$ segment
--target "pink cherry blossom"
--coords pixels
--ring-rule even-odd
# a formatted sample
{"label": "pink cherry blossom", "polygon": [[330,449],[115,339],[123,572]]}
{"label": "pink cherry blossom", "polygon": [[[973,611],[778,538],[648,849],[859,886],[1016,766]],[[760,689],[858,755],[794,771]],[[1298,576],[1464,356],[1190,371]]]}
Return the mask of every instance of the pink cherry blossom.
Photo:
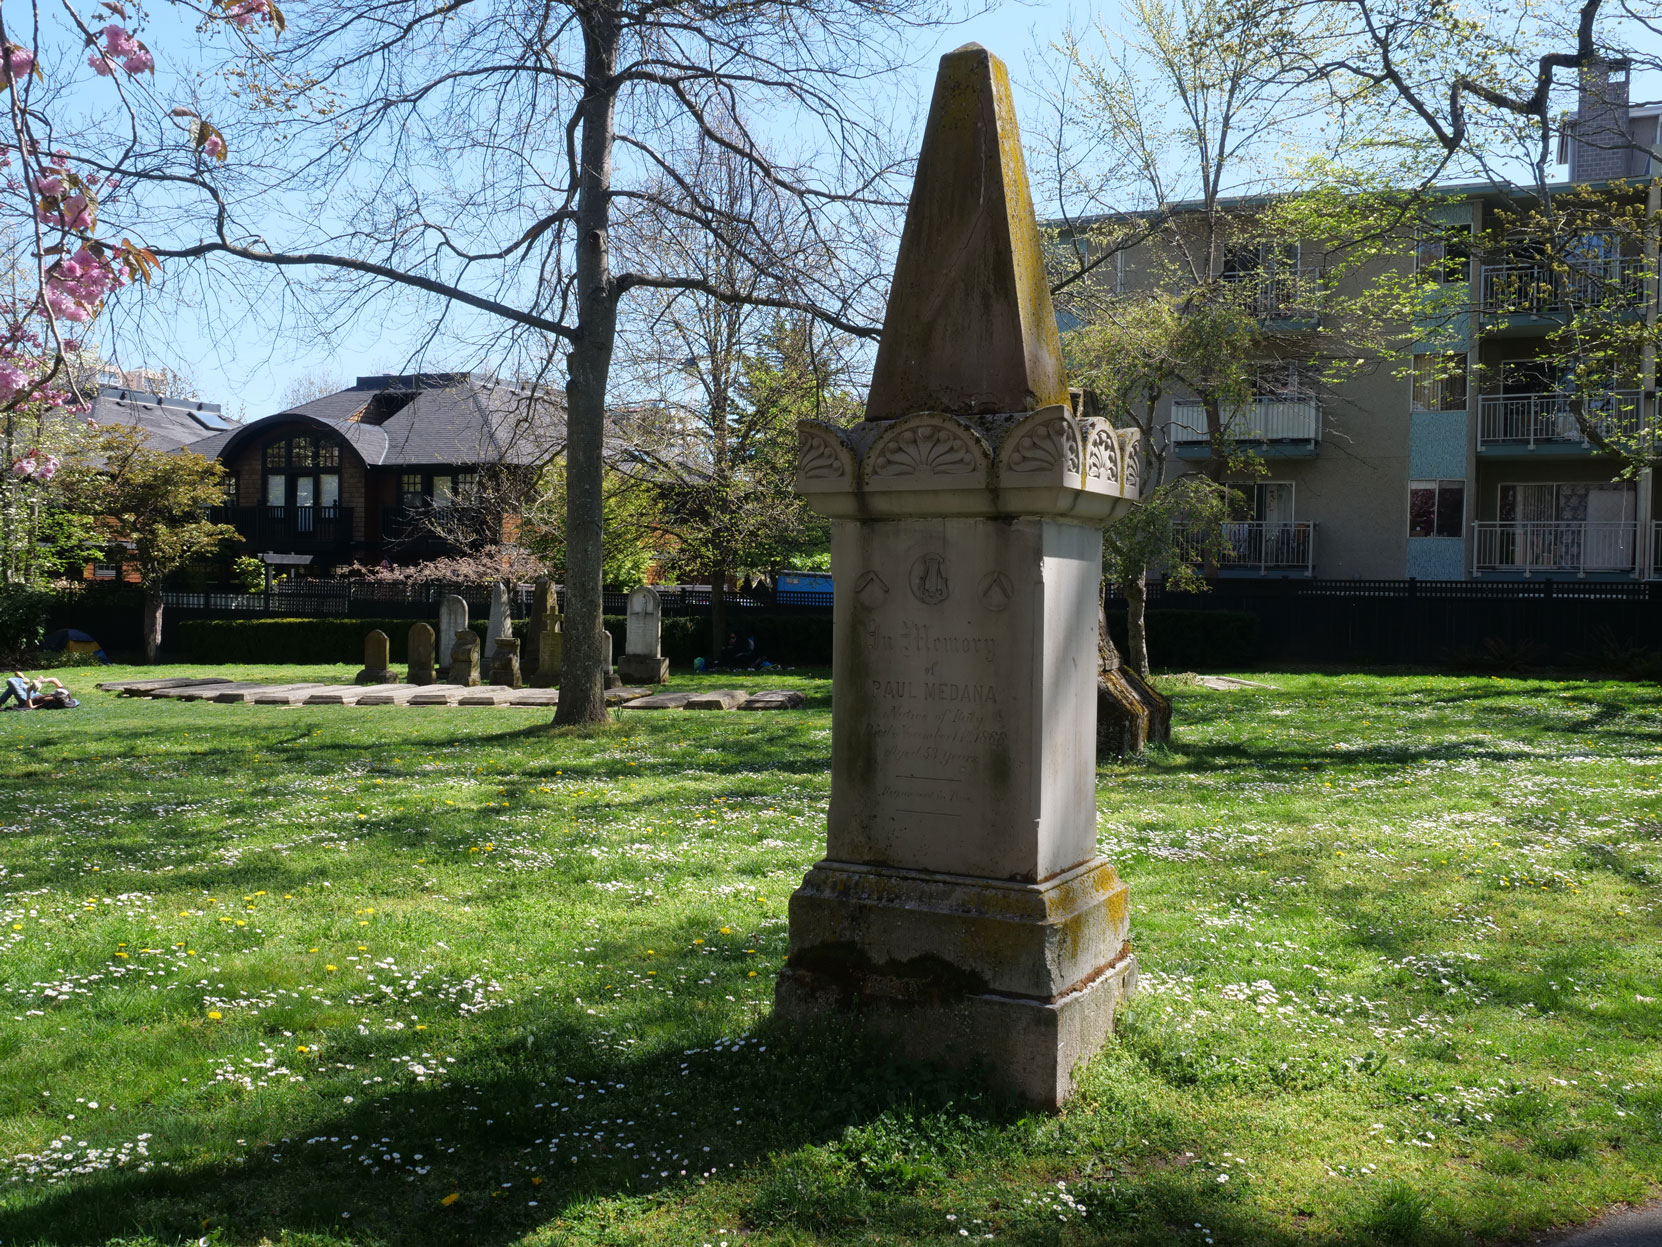
{"label": "pink cherry blossom", "polygon": [[226,150],[224,142],[218,134],[210,134],[202,145],[202,152],[209,157],[217,157]]}
{"label": "pink cherry blossom", "polygon": [[154,63],[153,57],[149,50],[139,45],[134,52],[124,58],[122,64],[129,74],[137,75],[151,70]]}
{"label": "pink cherry blossom", "polygon": [[56,455],[46,454],[39,461],[35,474],[37,479],[43,482],[49,481],[59,468],[60,462]]}
{"label": "pink cherry blossom", "polygon": [[104,28],[105,46],[105,53],[112,58],[121,58],[132,54],[139,46],[136,40],[124,27],[114,23]]}
{"label": "pink cherry blossom", "polygon": [[29,381],[28,376],[13,363],[0,364],[0,402],[8,401],[27,386]]}
{"label": "pink cherry blossom", "polygon": [[14,474],[20,477],[28,477],[34,474],[36,467],[35,461],[26,455],[14,461],[13,468]]}
{"label": "pink cherry blossom", "polygon": [[88,58],[88,65],[101,76],[109,76],[113,74],[115,66],[105,55],[95,51]]}
{"label": "pink cherry blossom", "polygon": [[7,44],[6,53],[6,66],[10,79],[27,77],[34,65],[34,54],[28,49]]}
{"label": "pink cherry blossom", "polygon": [[64,183],[60,177],[45,175],[38,175],[34,181],[35,188],[38,194],[43,196],[60,197],[64,194]]}

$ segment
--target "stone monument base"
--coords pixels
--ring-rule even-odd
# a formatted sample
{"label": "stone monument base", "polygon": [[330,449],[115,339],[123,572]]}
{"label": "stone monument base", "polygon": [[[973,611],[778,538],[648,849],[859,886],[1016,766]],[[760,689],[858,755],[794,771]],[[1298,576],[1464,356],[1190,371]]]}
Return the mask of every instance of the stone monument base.
{"label": "stone monument base", "polygon": [[631,685],[647,685],[668,683],[669,677],[669,663],[668,658],[625,654],[618,661],[617,671],[622,682]]}
{"label": "stone monument base", "polygon": [[365,668],[356,674],[353,679],[355,685],[397,684],[401,681],[397,673],[388,668],[376,669]]}
{"label": "stone monument base", "polygon": [[1098,857],[1039,884],[830,862],[816,864],[790,901],[790,955],[776,987],[776,1009],[788,1021],[853,1013],[868,1032],[890,1039],[902,1055],[960,1066],[984,1064],[993,1080],[1037,1106],[1055,1108],[1071,1093],[1073,1068],[1094,1054],[1111,1031],[1118,1004],[1136,987],[1136,962],[1128,943],[1127,890],[1107,861]]}

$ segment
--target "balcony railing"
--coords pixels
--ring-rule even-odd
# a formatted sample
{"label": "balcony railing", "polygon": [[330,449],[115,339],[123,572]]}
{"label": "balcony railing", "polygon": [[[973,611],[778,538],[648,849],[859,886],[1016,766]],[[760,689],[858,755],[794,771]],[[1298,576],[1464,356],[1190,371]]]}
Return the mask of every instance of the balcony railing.
{"label": "balcony railing", "polygon": [[[1263,397],[1246,402],[1225,405],[1222,412],[1226,436],[1234,441],[1257,442],[1318,442],[1321,430],[1321,406],[1315,399]],[[1209,443],[1204,405],[1196,400],[1178,400],[1173,402],[1170,426],[1172,442],[1177,446]]]}
{"label": "balcony railing", "polygon": [[1474,523],[1474,572],[1497,571],[1530,574],[1538,572],[1571,573],[1634,574],[1638,568],[1638,526],[1632,522],[1537,521],[1482,521]]}
{"label": "balcony railing", "polygon": [[1220,275],[1222,280],[1245,289],[1249,310],[1261,320],[1314,320],[1318,314],[1323,270],[1318,267],[1295,268],[1226,273]]}
{"label": "balcony railing", "polygon": [[1587,447],[1590,443],[1581,423],[1585,421],[1604,439],[1631,436],[1640,429],[1642,395],[1637,391],[1614,391],[1580,399],[1582,422],[1575,416],[1576,396],[1564,392],[1484,396],[1480,397],[1479,449],[1514,447],[1533,449],[1542,443],[1562,447]]}
{"label": "balcony railing", "polygon": [[[1235,570],[1255,570],[1264,575],[1272,571],[1312,574],[1316,526],[1314,522],[1270,522],[1253,521],[1223,523],[1223,550],[1218,562],[1220,568]],[[1177,533],[1182,560],[1191,563],[1202,563],[1210,543],[1196,525],[1179,525]]]}
{"label": "balcony railing", "polygon": [[214,522],[230,524],[249,542],[255,546],[284,551],[317,551],[343,548],[351,544],[353,533],[353,508],[339,506],[317,507],[255,506],[212,508],[209,516]]}
{"label": "balcony railing", "polygon": [[1546,263],[1532,262],[1492,264],[1482,266],[1481,307],[1486,312],[1536,315],[1559,314],[1586,307],[1637,307],[1643,300],[1645,269],[1642,257],[1622,257],[1570,266],[1567,271]]}

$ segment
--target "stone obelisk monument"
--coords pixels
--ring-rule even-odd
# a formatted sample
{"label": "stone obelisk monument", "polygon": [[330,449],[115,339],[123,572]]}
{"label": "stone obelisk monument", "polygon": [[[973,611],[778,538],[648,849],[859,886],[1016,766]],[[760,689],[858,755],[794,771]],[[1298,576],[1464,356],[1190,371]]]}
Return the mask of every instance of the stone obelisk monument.
{"label": "stone obelisk monument", "polygon": [[1127,888],[1096,850],[1095,727],[1102,524],[1137,500],[1140,452],[1134,434],[1074,415],[1004,66],[973,43],[942,58],[908,211],[864,422],[847,429],[808,420],[799,424],[798,491],[831,520],[835,601],[833,767],[827,851],[790,900],[790,955],[775,990],[779,1014],[800,1020],[835,1015],[888,1038],[907,1056],[985,1067],[994,1079],[1039,1105],[1056,1106],[1072,1092],[1074,1066],[1098,1050],[1137,974],[1128,943]]}

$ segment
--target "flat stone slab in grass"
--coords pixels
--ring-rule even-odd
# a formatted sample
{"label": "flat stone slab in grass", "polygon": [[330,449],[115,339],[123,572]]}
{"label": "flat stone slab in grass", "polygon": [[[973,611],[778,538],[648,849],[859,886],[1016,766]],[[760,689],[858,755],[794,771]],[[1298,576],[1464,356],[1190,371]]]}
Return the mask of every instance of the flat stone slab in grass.
{"label": "flat stone slab in grass", "polygon": [[465,691],[462,686],[438,685],[410,685],[406,684],[379,691],[368,691],[356,701],[347,704],[358,706],[406,705],[416,696],[427,691],[452,688],[458,691]]}
{"label": "flat stone slab in grass", "polygon": [[359,703],[363,697],[392,691],[404,687],[399,684],[375,684],[364,686],[326,686],[315,691],[307,696],[303,704],[310,706],[329,705],[354,705]]}
{"label": "flat stone slab in grass", "polygon": [[95,686],[102,690],[113,691],[125,696],[145,696],[157,690],[170,688],[230,683],[229,679],[224,677],[200,678],[176,678],[172,678],[102,683]]}
{"label": "flat stone slab in grass", "polygon": [[696,694],[689,692],[665,692],[639,697],[623,704],[623,709],[636,710],[678,709],[684,707]]}
{"label": "flat stone slab in grass", "polygon": [[746,711],[781,710],[800,708],[805,704],[805,697],[801,693],[794,690],[764,690],[749,697],[738,709]]}
{"label": "flat stone slab in grass", "polygon": [[748,698],[749,694],[743,690],[711,690],[691,696],[683,707],[688,710],[732,710],[743,704]]}
{"label": "flat stone slab in grass", "polygon": [[491,685],[471,688],[463,695],[457,699],[456,704],[460,706],[498,706],[511,704],[511,700],[516,690],[507,685]]}
{"label": "flat stone slab in grass", "polygon": [[404,704],[416,706],[444,706],[455,705],[460,697],[471,693],[482,686],[472,686],[457,684],[440,684],[421,687]]}
{"label": "flat stone slab in grass", "polygon": [[646,696],[652,692],[651,688],[630,686],[620,686],[606,690],[605,697],[607,704],[612,705],[626,704]]}
{"label": "flat stone slab in grass", "polygon": [[557,705],[559,696],[557,689],[522,689],[515,691],[508,704],[515,707],[552,707]]}
{"label": "flat stone slab in grass", "polygon": [[211,699],[218,704],[253,704],[257,697],[286,691],[297,688],[312,690],[322,686],[312,683],[290,683],[288,684],[275,684],[257,685],[220,691]]}
{"label": "flat stone slab in grass", "polygon": [[307,698],[314,693],[331,690],[337,686],[324,683],[308,683],[280,689],[269,689],[254,696],[254,705],[283,705],[292,706],[304,704]]}
{"label": "flat stone slab in grass", "polygon": [[242,681],[220,681],[215,683],[186,685],[149,691],[144,695],[153,700],[167,700],[198,701],[211,700],[221,693],[238,690],[270,687],[268,682]]}
{"label": "flat stone slab in grass", "polygon": [[1248,688],[1274,690],[1275,686],[1257,682],[1222,676],[1199,676],[1195,678],[1199,684],[1210,689],[1222,691],[1231,691]]}

